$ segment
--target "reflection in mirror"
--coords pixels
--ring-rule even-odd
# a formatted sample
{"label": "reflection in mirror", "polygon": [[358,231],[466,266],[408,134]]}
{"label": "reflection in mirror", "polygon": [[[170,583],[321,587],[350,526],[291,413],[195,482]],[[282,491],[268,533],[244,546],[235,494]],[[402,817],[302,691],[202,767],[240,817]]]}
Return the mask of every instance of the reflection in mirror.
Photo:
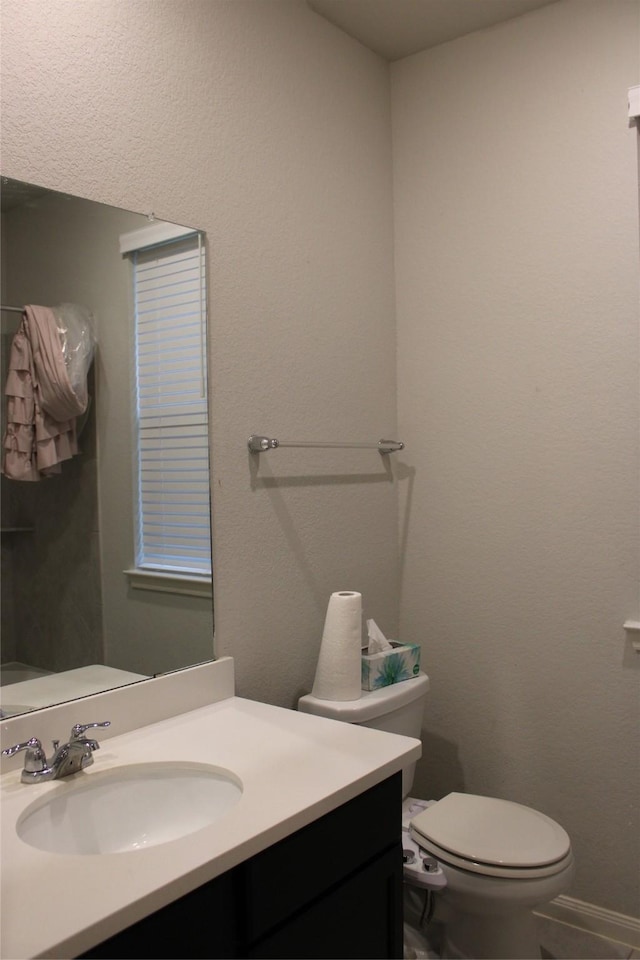
{"label": "reflection in mirror", "polygon": [[[8,717],[212,659],[213,647],[206,371],[206,297],[203,234],[134,213],[2,178],[2,434],[4,446],[22,458],[20,467],[4,465],[1,492],[2,626],[0,708]],[[23,396],[25,379],[36,381],[35,406],[48,402],[40,382],[48,359],[57,366],[62,381],[83,407],[82,386],[72,364],[84,350],[88,405],[74,418],[78,452],[58,438],[52,474],[33,451],[42,448],[43,434],[64,435],[59,418],[53,431],[46,408],[36,428],[24,412],[35,404]],[[53,329],[51,356],[40,361],[33,345]],[[89,329],[96,331],[93,363],[88,355]],[[27,461],[29,479],[15,479]],[[42,313],[23,308],[34,305],[49,308]],[[28,444],[36,429],[41,444]]]}

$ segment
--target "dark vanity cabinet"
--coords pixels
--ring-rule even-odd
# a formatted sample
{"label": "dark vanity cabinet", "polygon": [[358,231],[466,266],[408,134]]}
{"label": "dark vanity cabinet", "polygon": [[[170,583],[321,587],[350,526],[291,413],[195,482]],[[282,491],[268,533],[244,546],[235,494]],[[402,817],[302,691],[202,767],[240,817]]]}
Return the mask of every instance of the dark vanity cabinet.
{"label": "dark vanity cabinet", "polygon": [[88,951],[82,957],[110,960],[160,960],[164,958],[271,958],[304,960],[308,958],[402,958],[402,901],[401,774],[396,774],[245,862]]}

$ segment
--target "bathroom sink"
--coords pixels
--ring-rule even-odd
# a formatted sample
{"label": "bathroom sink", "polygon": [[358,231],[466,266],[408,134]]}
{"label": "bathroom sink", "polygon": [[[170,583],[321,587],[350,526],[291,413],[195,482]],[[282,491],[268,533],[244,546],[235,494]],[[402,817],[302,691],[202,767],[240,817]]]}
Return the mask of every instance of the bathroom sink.
{"label": "bathroom sink", "polygon": [[[19,817],[16,828],[21,841],[39,849],[60,854],[105,854],[140,850],[181,838],[212,824],[238,802],[242,794],[242,783],[231,771],[205,764],[169,762],[134,764],[92,774],[81,773],[59,781],[46,797],[36,799]],[[38,786],[26,788],[36,791]]]}

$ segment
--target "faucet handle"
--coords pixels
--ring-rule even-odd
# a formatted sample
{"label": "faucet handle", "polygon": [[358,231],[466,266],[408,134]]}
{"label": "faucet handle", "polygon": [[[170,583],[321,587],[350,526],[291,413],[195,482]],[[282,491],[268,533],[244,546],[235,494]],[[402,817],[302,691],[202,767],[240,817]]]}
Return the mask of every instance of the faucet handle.
{"label": "faucet handle", "polygon": [[109,721],[105,721],[101,722],[94,722],[86,724],[80,724],[78,723],[73,726],[71,730],[70,739],[72,741],[81,737],[88,729],[95,728],[104,728],[110,726],[111,722]]}
{"label": "faucet handle", "polygon": [[24,770],[31,772],[39,772],[44,770],[47,764],[46,759],[46,755],[42,748],[41,742],[38,738],[32,737],[26,742],[17,744],[3,750],[0,755],[10,757],[21,751],[26,750]]}

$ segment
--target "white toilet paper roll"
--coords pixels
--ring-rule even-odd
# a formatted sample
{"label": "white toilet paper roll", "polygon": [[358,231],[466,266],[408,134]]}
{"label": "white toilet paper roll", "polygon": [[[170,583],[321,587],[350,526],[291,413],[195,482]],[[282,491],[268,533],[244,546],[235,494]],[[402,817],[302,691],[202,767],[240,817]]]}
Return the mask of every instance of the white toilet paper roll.
{"label": "white toilet paper roll", "polygon": [[329,600],[312,693],[317,698],[327,700],[355,700],[361,697],[362,598],[360,593],[349,591],[341,591],[332,594]]}

